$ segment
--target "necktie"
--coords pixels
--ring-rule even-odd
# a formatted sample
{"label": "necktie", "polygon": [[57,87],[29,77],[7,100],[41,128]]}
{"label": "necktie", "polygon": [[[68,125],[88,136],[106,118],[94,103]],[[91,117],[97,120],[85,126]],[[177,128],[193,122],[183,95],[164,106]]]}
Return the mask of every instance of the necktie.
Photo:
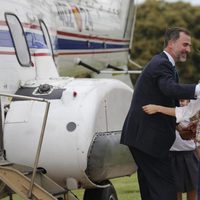
{"label": "necktie", "polygon": [[[178,73],[176,69],[176,66],[173,66],[174,76],[175,81],[178,83],[179,81],[179,77]],[[179,108],[180,104],[178,99],[177,99],[175,99],[175,106],[178,106]]]}
{"label": "necktie", "polygon": [[176,69],[176,66],[173,66],[174,76],[175,81],[178,83],[179,81],[179,77],[178,73]]}

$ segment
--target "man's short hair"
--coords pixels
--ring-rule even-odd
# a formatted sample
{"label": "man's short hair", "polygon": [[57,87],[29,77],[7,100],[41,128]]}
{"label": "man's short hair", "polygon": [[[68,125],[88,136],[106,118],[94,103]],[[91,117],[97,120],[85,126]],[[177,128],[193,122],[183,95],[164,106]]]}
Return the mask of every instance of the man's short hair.
{"label": "man's short hair", "polygon": [[179,38],[180,34],[180,32],[182,32],[189,36],[190,36],[190,32],[186,29],[181,27],[171,27],[173,28],[168,28],[165,33],[164,38],[164,46],[165,48],[170,40],[175,41]]}

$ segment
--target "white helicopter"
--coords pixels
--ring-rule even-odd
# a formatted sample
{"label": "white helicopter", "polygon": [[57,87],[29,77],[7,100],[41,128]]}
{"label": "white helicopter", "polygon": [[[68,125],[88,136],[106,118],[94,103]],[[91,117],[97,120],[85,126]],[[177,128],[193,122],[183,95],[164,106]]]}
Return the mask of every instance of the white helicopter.
{"label": "white helicopter", "polygon": [[[22,199],[77,199],[73,195],[69,195],[69,190],[85,188],[84,200],[117,200],[117,195],[109,179],[118,177],[129,176],[135,172],[137,168],[127,148],[119,143],[120,136],[124,120],[129,108],[132,95],[132,89],[121,81],[112,79],[76,78],[72,77],[86,70],[92,70],[99,74],[108,66],[118,68],[127,64],[129,54],[131,35],[134,18],[134,0],[17,0],[10,0],[6,1],[0,0],[0,84],[1,106],[1,120],[2,129],[0,133],[1,150],[0,175],[1,184],[0,191],[0,197],[11,195],[16,192]],[[47,196],[43,197],[39,196],[38,187],[42,193],[51,184],[44,182],[44,190],[37,180],[37,171],[45,172],[54,182],[59,191],[55,191],[54,186],[50,187],[50,193],[46,191]],[[21,177],[25,174],[32,175],[31,181]],[[10,178],[11,174],[15,174],[14,178]]]}

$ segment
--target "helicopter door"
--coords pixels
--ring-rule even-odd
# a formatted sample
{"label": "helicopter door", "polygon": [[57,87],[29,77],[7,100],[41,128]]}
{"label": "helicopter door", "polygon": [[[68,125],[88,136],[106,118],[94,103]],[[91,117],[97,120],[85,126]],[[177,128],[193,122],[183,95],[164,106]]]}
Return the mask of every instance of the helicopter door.
{"label": "helicopter door", "polygon": [[42,44],[45,46],[38,46],[36,49],[35,47],[34,60],[36,68],[36,79],[43,79],[54,78],[58,77],[58,73],[57,71],[55,62],[53,54],[53,50],[51,41],[49,33],[46,25],[43,20],[40,19],[39,22],[42,33],[43,41],[46,44]]}

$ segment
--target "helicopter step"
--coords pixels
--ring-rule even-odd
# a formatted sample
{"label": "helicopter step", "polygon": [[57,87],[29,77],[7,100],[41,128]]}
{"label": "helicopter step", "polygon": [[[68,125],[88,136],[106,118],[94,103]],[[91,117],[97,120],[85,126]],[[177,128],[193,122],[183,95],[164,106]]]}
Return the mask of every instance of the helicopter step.
{"label": "helicopter step", "polygon": [[63,200],[68,200],[67,195],[67,190],[63,188],[56,183],[47,176],[44,174],[45,170],[40,168],[38,169],[37,170],[34,182],[32,188],[31,187],[31,182],[33,171],[33,169],[29,167],[10,163],[3,161],[0,165],[0,198],[8,196],[10,196],[12,200],[12,194],[16,194],[20,196],[22,199],[27,200],[58,200],[56,199]]}

